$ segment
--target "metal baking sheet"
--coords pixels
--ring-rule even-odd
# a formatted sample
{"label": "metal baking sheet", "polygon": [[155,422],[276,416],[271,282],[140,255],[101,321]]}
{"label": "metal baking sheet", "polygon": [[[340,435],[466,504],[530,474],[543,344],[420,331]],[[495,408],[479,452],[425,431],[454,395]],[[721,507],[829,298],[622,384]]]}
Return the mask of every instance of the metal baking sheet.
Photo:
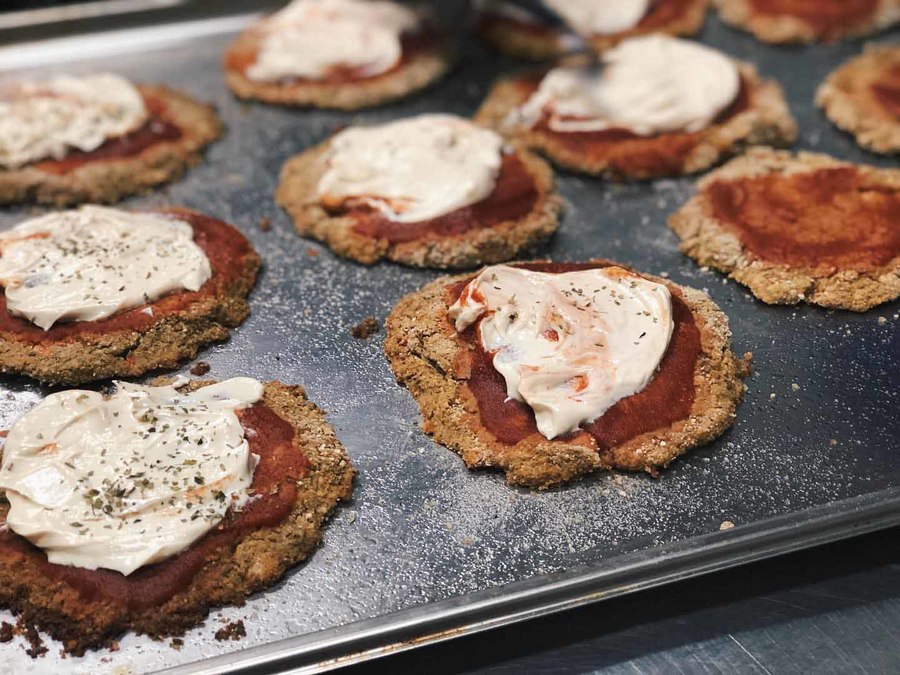
{"label": "metal baking sheet", "polygon": [[[127,206],[186,205],[236,224],[251,238],[266,264],[252,297],[253,314],[228,342],[202,353],[217,378],[239,375],[303,383],[312,399],[325,408],[359,471],[354,502],[337,510],[319,551],[275,588],[250,599],[244,607],[214,611],[204,626],[188,633],[181,649],[133,635],[124,636],[117,652],[101,651],[82,658],[61,658],[56,644],[45,657],[32,662],[17,641],[0,647],[0,670],[18,673],[175,672],[316,670],[470,632],[900,522],[900,455],[898,302],[860,315],[805,307],[767,307],[754,300],[743,288],[681,256],[664,220],[692,193],[690,178],[625,186],[559,173],[559,187],[568,204],[561,230],[544,253],[561,261],[602,255],[707,291],[730,316],[736,352],[754,352],[754,372],[735,427],[716,442],[687,455],[656,479],[644,475],[599,473],[565,488],[542,493],[508,487],[498,472],[468,472],[455,455],[430,441],[418,428],[417,406],[394,382],[377,337],[364,342],[350,337],[349,328],[367,315],[383,318],[397,299],[438,275],[387,264],[366,268],[338,259],[319,245],[299,239],[271,198],[283,160],[319,141],[342,124],[375,122],[432,110],[472,114],[495,76],[517,67],[467,39],[460,68],[443,84],[409,101],[358,114],[290,110],[237,102],[226,90],[218,67],[222,50],[249,16],[144,27],[138,30],[0,47],[0,80],[36,73],[113,69],[139,81],[159,81],[216,104],[229,129],[202,164],[166,190],[127,201]],[[865,153],[823,119],[812,103],[814,89],[830,69],[862,48],[859,42],[804,48],[768,48],[710,18],[701,40],[751,62],[784,84],[802,132],[799,147],[884,166],[891,162]],[[3,379],[0,424],[9,424],[47,391],[23,379]],[[248,636],[239,643],[215,641],[213,634],[224,620],[244,619]],[[0,211],[0,228],[12,225],[36,210],[12,207]],[[464,6],[439,2],[454,26],[463,26]],[[260,230],[260,218],[272,218],[271,231]],[[738,527],[719,532],[725,519]]]}

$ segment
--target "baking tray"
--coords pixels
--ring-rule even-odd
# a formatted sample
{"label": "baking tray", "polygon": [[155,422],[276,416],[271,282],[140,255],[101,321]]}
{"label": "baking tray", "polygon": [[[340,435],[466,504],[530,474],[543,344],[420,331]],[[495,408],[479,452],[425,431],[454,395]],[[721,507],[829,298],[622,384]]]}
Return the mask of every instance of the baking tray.
{"label": "baking tray", "polygon": [[[659,476],[600,473],[561,489],[540,493],[508,487],[498,472],[468,472],[455,455],[430,441],[418,428],[418,410],[408,394],[395,383],[382,352],[381,337],[355,341],[348,329],[369,314],[383,319],[397,299],[438,275],[383,263],[369,269],[338,259],[318,245],[298,238],[271,198],[282,162],[345,124],[376,122],[431,110],[472,114],[494,77],[519,65],[491,54],[471,39],[465,42],[460,66],[446,82],[409,101],[358,114],[289,110],[235,101],[223,84],[218,64],[223,49],[250,16],[231,16],[165,24],[163,11],[156,26],[32,43],[21,33],[15,46],[0,47],[0,80],[57,70],[113,69],[139,81],[161,81],[216,104],[229,130],[210,150],[206,161],[169,189],[127,201],[127,206],[187,205],[236,224],[252,239],[266,265],[251,299],[253,314],[228,342],[202,352],[216,378],[238,375],[303,383],[314,401],[326,409],[359,472],[353,503],[338,509],[319,551],[275,588],[238,607],[214,612],[204,626],[188,633],[181,649],[133,635],[123,637],[118,651],[62,659],[55,644],[44,658],[31,661],[17,642],[2,647],[0,671],[73,673],[169,671],[175,673],[315,671],[475,631],[900,523],[900,455],[898,302],[864,314],[762,305],[739,286],[681,256],[665,218],[692,194],[690,178],[625,186],[559,173],[559,187],[568,204],[561,230],[544,253],[559,261],[605,256],[707,291],[730,316],[736,352],[754,352],[754,372],[735,427],[716,442],[687,454]],[[784,84],[802,132],[799,147],[886,166],[892,162],[865,153],[823,119],[812,103],[815,87],[832,68],[862,47],[858,42],[803,48],[766,47],[710,18],[701,40],[747,60]],[[3,379],[0,423],[7,426],[47,391],[23,379]],[[218,643],[212,636],[224,621],[241,618],[248,634],[240,643]],[[465,26],[465,8],[460,2],[441,2],[438,8],[454,26]],[[0,228],[9,226],[34,212],[32,208],[0,210]],[[260,230],[261,218],[272,218],[271,231]],[[738,527],[719,532],[726,519]]]}

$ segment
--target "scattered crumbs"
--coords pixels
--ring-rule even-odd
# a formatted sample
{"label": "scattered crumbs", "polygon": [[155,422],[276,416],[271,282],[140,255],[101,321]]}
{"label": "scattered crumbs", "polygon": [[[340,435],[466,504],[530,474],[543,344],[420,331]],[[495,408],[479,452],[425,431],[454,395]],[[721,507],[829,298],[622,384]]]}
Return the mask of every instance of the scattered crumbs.
{"label": "scattered crumbs", "polygon": [[358,324],[352,327],[349,331],[354,338],[366,340],[381,329],[378,322],[374,316],[369,316],[364,319]]}
{"label": "scattered crumbs", "polygon": [[207,362],[203,361],[199,361],[191,368],[189,372],[193,375],[198,376],[202,376],[207,374],[211,370],[211,366]]}
{"label": "scattered crumbs", "polygon": [[181,638],[173,638],[170,644],[173,649],[180,651],[184,644],[184,640]]}
{"label": "scattered crumbs", "polygon": [[349,513],[346,518],[346,523],[351,524],[355,522],[357,517],[355,513]]}
{"label": "scattered crumbs", "polygon": [[24,627],[24,637],[29,646],[26,650],[26,654],[33,659],[41,657],[49,651],[45,645],[37,629],[34,625],[29,624]]}
{"label": "scattered crumbs", "polygon": [[725,520],[720,524],[719,529],[720,531],[725,530],[731,529],[735,527],[735,525],[732,521],[728,520]]}
{"label": "scattered crumbs", "polygon": [[800,390],[800,386],[796,383],[792,383],[791,386],[792,391],[796,391],[795,392]]}
{"label": "scattered crumbs", "polygon": [[838,440],[834,438],[833,438],[829,440],[829,445],[832,446],[837,446],[838,444]]}
{"label": "scattered crumbs", "polygon": [[264,232],[270,231],[271,227],[271,218],[263,216],[265,217],[260,218],[259,223],[259,229]]}
{"label": "scattered crumbs", "polygon": [[776,394],[774,392],[769,395],[769,397],[772,401],[773,400],[776,398]]}
{"label": "scattered crumbs", "polygon": [[474,544],[474,540],[472,537],[468,536],[464,536],[462,540],[462,544],[465,546],[470,546]]}
{"label": "scattered crumbs", "polygon": [[882,326],[886,325],[888,321],[886,317],[882,316],[879,316],[877,320],[878,324],[878,325]]}
{"label": "scattered crumbs", "polygon": [[238,620],[227,624],[215,633],[215,639],[219,641],[238,641],[247,636],[245,626],[242,620]]}
{"label": "scattered crumbs", "polygon": [[307,256],[312,257],[316,257],[319,255],[319,251],[313,248],[307,248],[306,253]]}
{"label": "scattered crumbs", "polygon": [[665,271],[664,271],[660,273],[660,276],[664,278],[668,278],[669,277],[669,273]]}
{"label": "scattered crumbs", "polygon": [[0,643],[6,643],[10,642],[13,638],[15,633],[13,624],[7,622],[3,622],[0,626]]}

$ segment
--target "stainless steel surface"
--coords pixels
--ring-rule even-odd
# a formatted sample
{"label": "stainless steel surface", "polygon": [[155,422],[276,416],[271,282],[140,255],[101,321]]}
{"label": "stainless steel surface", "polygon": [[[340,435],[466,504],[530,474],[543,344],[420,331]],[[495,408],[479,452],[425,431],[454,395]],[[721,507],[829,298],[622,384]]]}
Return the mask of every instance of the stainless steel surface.
{"label": "stainless steel surface", "polygon": [[[740,287],[682,257],[664,219],[691,194],[691,179],[619,186],[560,173],[559,188],[569,204],[561,230],[545,254],[564,261],[604,255],[706,290],[730,316],[736,351],[754,351],[756,368],[735,427],[720,440],[683,458],[656,480],[642,475],[600,474],[547,494],[509,488],[495,472],[468,472],[453,454],[433,444],[418,430],[416,405],[393,381],[377,338],[364,342],[349,337],[349,327],[371,313],[382,319],[396,300],[437,275],[386,264],[367,269],[338,259],[321,247],[298,238],[271,198],[282,162],[345,123],[379,121],[426,111],[474,112],[494,76],[515,67],[467,40],[462,65],[448,81],[413,100],[360,114],[288,110],[235,102],[222,82],[218,63],[236,25],[214,21],[128,33],[98,36],[77,43],[23,44],[0,50],[0,79],[19,76],[3,66],[29,50],[45,64],[40,71],[114,69],[138,81],[160,81],[217,104],[229,133],[188,176],[165,191],[128,201],[133,206],[185,204],[237,224],[252,238],[266,265],[252,300],[253,314],[228,343],[202,353],[217,378],[240,374],[305,384],[312,399],[325,408],[360,471],[353,504],[338,511],[317,554],[275,589],[251,599],[245,607],[216,611],[203,627],[188,634],[181,651],[129,634],[119,650],[60,660],[55,645],[47,657],[32,662],[16,644],[2,646],[2,668],[20,672],[141,672],[180,665],[195,673],[197,660],[215,656],[204,672],[221,672],[248,664],[267,669],[362,657],[416,644],[415,638],[441,639],[852,534],[900,521],[900,483],[897,302],[862,315],[813,309],[762,306]],[[823,120],[812,104],[813,89],[832,67],[862,47],[858,42],[798,49],[766,47],[710,19],[702,40],[757,64],[763,73],[781,79],[802,129],[799,146],[885,166]],[[8,403],[0,412],[0,423],[7,425],[46,392],[25,380],[3,380]],[[243,618],[249,635],[240,643],[219,643],[212,637],[221,620]],[[33,211],[26,207],[0,212],[0,226],[10,226]],[[458,3],[440,3],[455,25],[461,26]],[[261,217],[273,218],[271,232],[258,229]],[[718,532],[724,519],[738,524],[734,530]],[[91,60],[79,59],[80,46],[90,49]]]}

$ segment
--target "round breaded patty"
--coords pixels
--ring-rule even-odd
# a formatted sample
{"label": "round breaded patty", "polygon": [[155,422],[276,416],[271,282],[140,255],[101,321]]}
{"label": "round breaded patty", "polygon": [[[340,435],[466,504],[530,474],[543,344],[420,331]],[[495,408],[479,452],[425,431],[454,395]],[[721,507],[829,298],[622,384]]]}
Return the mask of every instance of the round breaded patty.
{"label": "round breaded patty", "polygon": [[317,187],[326,168],[325,159],[331,141],[326,141],[288,160],[282,170],[276,199],[292,218],[297,232],[323,242],[337,254],[364,264],[372,264],[382,259],[417,267],[444,268],[465,268],[481,264],[510,260],[521,252],[546,241],[557,229],[561,202],[555,191],[552,171],[545,162],[531,153],[518,149],[514,150],[535,183],[538,197],[531,211],[522,218],[508,220],[450,235],[428,233],[413,241],[394,242],[361,233],[356,229],[353,217],[349,215],[331,215],[320,203]]}
{"label": "round breaded patty", "polygon": [[[590,175],[624,179],[642,179],[695,173],[709,168],[725,157],[741,152],[745,147],[758,144],[789,145],[796,137],[796,125],[787,106],[781,86],[773,80],[762,80],[752,65],[738,62],[747,98],[746,107],[723,121],[692,133],[676,133],[622,140],[614,144],[600,156],[591,156],[575,144],[564,143],[556,134],[508,123],[509,114],[528,100],[531,92],[521,86],[522,77],[503,78],[495,84],[475,116],[475,120],[544,155],[562,167]],[[675,163],[669,157],[670,149],[676,143],[683,150]]]}
{"label": "round breaded patty", "polygon": [[871,11],[857,15],[854,11],[861,4],[859,0],[825,0],[823,10],[806,16],[798,12],[793,12],[790,3],[785,3],[785,12],[759,12],[752,0],[712,0],[723,22],[751,33],[761,41],[778,44],[789,43],[808,43],[866,36],[895,24],[900,18],[900,4],[895,0],[871,0]]}
{"label": "round breaded patty", "polygon": [[[698,193],[669,219],[669,225],[681,238],[681,251],[702,265],[716,269],[748,287],[757,298],[769,304],[794,304],[801,301],[826,307],[864,311],[900,296],[900,254],[896,253],[899,239],[896,220],[879,224],[880,237],[871,241],[859,238],[855,210],[850,205],[835,203],[832,213],[843,212],[839,233],[831,231],[827,239],[841,250],[851,240],[883,259],[887,252],[887,261],[874,264],[837,263],[812,256],[813,260],[802,263],[788,263],[753,251],[742,241],[740,232],[716,217],[708,189],[714,184],[769,177],[776,181],[821,170],[851,169],[864,178],[865,188],[854,192],[862,200],[882,198],[900,202],[900,170],[884,169],[842,162],[826,155],[757,149],[698,180]],[[830,194],[812,197],[809,204],[800,206],[788,200],[788,195],[775,194],[778,212],[796,223],[806,209],[829,207]],[[818,222],[804,220],[803,231],[786,228],[782,233],[798,240],[804,236],[813,242],[819,228]]]}
{"label": "round breaded patty", "polygon": [[62,173],[41,169],[41,161],[15,169],[0,169],[0,204],[27,202],[63,206],[84,203],[113,203],[122,199],[176,179],[182,175],[187,168],[200,162],[202,149],[222,135],[222,125],[212,106],[200,103],[186,95],[163,86],[136,85],[143,97],[162,104],[158,116],[179,129],[181,134],[178,138],[156,142],[136,154],[118,157],[90,160],[75,167]]}
{"label": "round breaded patty", "polygon": [[[182,360],[195,357],[201,346],[229,338],[230,329],[242,323],[250,313],[247,297],[254,286],[261,259],[248,241],[235,227],[184,209],[171,209],[166,212],[191,224],[195,230],[195,240],[211,260],[212,275],[198,292],[179,291],[99,321],[58,323],[45,331],[25,319],[8,315],[4,297],[0,325],[0,372],[28,376],[49,384],[76,384],[113,377],[136,377],[157,369],[176,367]],[[202,238],[197,232],[202,227]]]}
{"label": "round breaded patty", "polygon": [[[562,57],[572,51],[569,44],[574,36],[562,30],[550,28],[536,30],[501,16],[491,16],[489,12],[484,12],[476,22],[477,33],[493,47],[504,54],[519,58],[533,60],[550,60]],[[629,30],[603,35],[599,34],[581,39],[594,51],[601,52],[628,38],[653,33],[661,33],[676,36],[689,36],[698,33],[705,22],[709,1],[705,0],[658,0],[637,26]]]}
{"label": "round breaded patty", "polygon": [[426,49],[418,50],[395,68],[383,74],[355,81],[339,82],[301,80],[290,82],[269,82],[250,79],[235,65],[257,51],[261,42],[260,32],[252,27],[243,32],[228,48],[222,61],[227,85],[237,97],[247,100],[256,100],[271,104],[299,107],[312,107],[329,109],[354,110],[376,106],[404,98],[438,81],[451,69],[457,58],[450,37],[442,32],[435,32],[434,42]]}
{"label": "round breaded patty", "polygon": [[[467,385],[471,347],[460,337],[446,313],[456,299],[448,289],[474,277],[473,274],[441,278],[402,298],[386,320],[385,352],[398,382],[409,390],[421,409],[423,430],[441,444],[459,454],[469,468],[493,467],[504,470],[508,484],[544,488],[564,483],[597,469],[641,470],[654,473],[691,448],[712,441],[733,423],[737,407],[743,396],[743,378],[749,373],[749,355],[742,361],[731,352],[729,320],[705,293],[658,278],[642,275],[677,292],[689,308],[700,335],[700,352],[693,372],[694,400],[688,417],[633,438],[601,452],[583,434],[549,440],[535,432],[514,444],[500,442],[483,424],[475,396]],[[599,265],[610,265],[609,261],[590,261]]]}
{"label": "round breaded patty", "polygon": [[[161,605],[139,609],[98,597],[88,599],[65,581],[49,577],[41,570],[47,559],[38,549],[27,544],[18,548],[0,547],[0,607],[10,608],[28,625],[34,625],[62,642],[65,651],[76,655],[108,645],[123,632],[133,631],[157,638],[179,635],[202,622],[212,608],[224,605],[241,605],[250,596],[273,586],[291,569],[311,555],[321,540],[324,523],[339,502],[350,498],[354,471],[347,455],[321,410],[308,400],[302,387],[270,382],[265,385],[262,404],[294,428],[294,450],[305,455],[311,465],[307,474],[296,482],[296,498],[289,514],[280,524],[245,532],[231,545],[216,549],[186,586]],[[0,530],[4,525],[9,506],[0,490]],[[211,383],[194,381],[186,387],[190,390]]]}
{"label": "round breaded patty", "polygon": [[879,99],[877,87],[884,82],[886,91],[900,91],[900,45],[872,45],[867,46],[864,53],[848,61],[831,73],[817,90],[816,101],[831,121],[840,128],[854,135],[859,145],[874,152],[888,154],[900,152],[900,116],[896,109],[890,109]]}

